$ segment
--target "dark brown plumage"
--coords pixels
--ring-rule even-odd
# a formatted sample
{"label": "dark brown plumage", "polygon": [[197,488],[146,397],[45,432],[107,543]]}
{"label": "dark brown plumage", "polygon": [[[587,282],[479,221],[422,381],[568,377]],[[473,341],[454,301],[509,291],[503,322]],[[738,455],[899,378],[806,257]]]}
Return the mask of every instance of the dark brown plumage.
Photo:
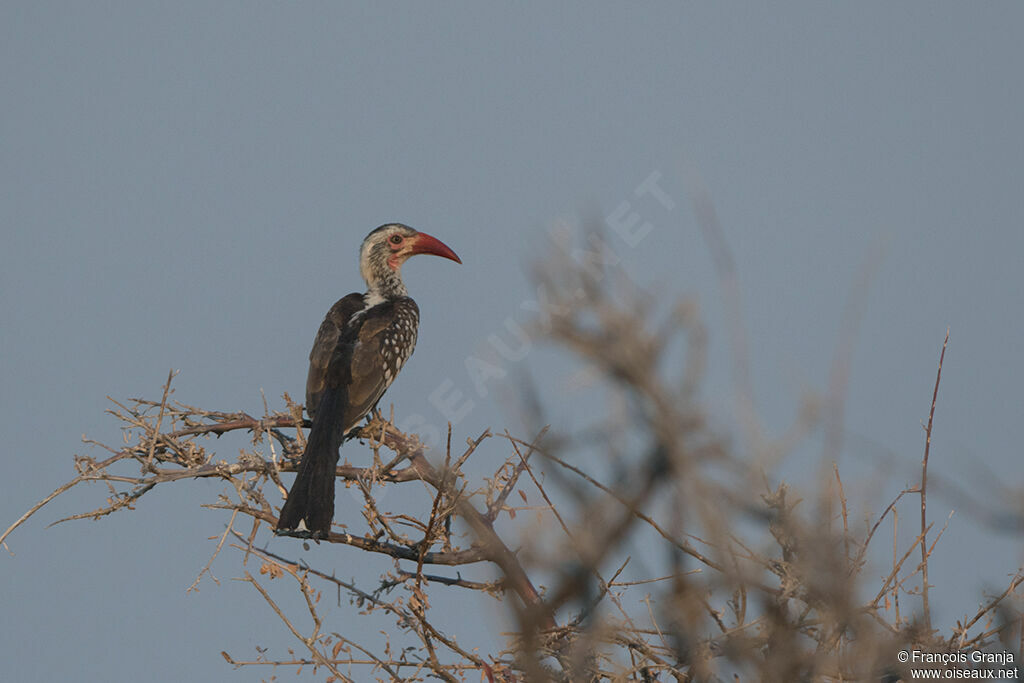
{"label": "dark brown plumage", "polygon": [[312,420],[312,427],[297,475],[280,514],[276,532],[322,538],[328,535],[334,511],[334,478],[339,448],[346,436],[375,406],[413,352],[416,343],[419,313],[416,303],[409,297],[399,270],[406,259],[417,253],[430,253],[461,262],[452,250],[435,238],[400,224],[388,224],[376,229],[367,236],[361,248],[360,270],[369,287],[364,294],[352,293],[339,300],[328,312],[317,333],[311,353],[306,392],[306,409]]}

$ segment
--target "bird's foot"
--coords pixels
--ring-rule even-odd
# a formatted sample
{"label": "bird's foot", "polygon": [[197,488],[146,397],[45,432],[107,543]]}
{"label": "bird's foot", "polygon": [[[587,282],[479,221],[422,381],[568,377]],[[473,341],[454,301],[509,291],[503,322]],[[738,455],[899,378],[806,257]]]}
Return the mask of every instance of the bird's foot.
{"label": "bird's foot", "polygon": [[307,529],[291,529],[275,528],[273,533],[277,536],[283,536],[317,541],[326,539],[328,535],[318,530],[316,531],[311,531]]}

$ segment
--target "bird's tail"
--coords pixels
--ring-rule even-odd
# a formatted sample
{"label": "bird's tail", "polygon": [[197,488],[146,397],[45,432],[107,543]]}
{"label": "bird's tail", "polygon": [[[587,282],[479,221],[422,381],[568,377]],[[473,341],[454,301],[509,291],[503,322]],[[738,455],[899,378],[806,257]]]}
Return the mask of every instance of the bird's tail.
{"label": "bird's tail", "polygon": [[324,393],[315,415],[304,453],[301,460],[296,477],[282,509],[276,529],[278,533],[307,529],[313,538],[326,538],[329,533],[334,511],[335,483],[335,470],[339,457],[338,450],[343,440],[343,430],[338,408],[341,391],[329,388]]}

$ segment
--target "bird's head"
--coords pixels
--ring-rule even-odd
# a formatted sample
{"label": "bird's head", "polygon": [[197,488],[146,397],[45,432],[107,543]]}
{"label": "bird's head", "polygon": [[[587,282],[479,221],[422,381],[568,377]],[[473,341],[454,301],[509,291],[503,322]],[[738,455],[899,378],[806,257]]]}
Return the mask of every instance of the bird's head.
{"label": "bird's head", "polygon": [[361,274],[371,289],[385,287],[392,282],[401,283],[400,270],[403,263],[410,257],[416,254],[433,254],[461,263],[459,257],[445,244],[432,236],[399,223],[383,225],[373,231],[364,239],[361,250],[360,266]]}

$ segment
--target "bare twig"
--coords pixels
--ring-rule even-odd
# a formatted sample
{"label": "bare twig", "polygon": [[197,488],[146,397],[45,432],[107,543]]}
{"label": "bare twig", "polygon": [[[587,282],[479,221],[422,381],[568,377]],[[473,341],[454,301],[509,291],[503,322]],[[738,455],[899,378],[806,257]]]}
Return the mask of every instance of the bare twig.
{"label": "bare twig", "polygon": [[927,528],[927,473],[935,409],[945,351],[949,340],[949,330],[947,330],[942,346],[933,393],[926,430],[926,442],[922,464],[922,469],[920,489],[921,507],[921,525],[922,533],[921,548],[922,560],[921,564],[922,584],[922,601],[923,619],[926,630],[931,631],[931,617],[929,599],[928,566],[928,557],[926,540],[925,536]]}

